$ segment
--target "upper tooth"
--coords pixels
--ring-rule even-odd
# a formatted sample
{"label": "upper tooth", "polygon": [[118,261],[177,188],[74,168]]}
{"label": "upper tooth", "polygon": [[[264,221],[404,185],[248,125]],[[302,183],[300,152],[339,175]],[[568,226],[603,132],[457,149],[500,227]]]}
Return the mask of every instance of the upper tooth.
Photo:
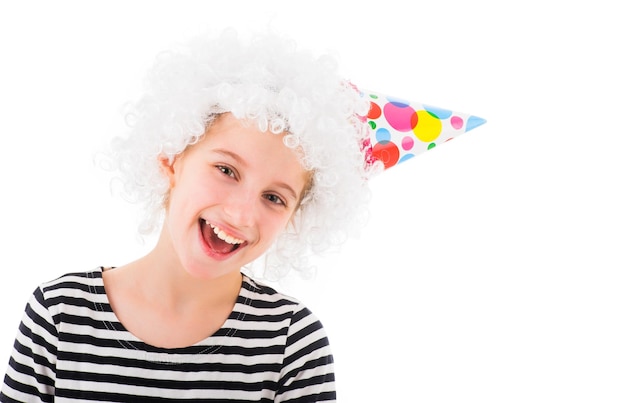
{"label": "upper tooth", "polygon": [[223,240],[228,243],[233,244],[240,244],[244,242],[244,241],[233,237],[227,234],[222,230],[216,226],[212,224],[209,223],[210,226],[219,239]]}

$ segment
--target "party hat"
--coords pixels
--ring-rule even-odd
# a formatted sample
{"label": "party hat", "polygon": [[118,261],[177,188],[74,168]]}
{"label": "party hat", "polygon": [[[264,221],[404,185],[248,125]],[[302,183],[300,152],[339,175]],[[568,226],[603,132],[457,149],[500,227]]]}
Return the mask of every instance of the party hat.
{"label": "party hat", "polygon": [[479,117],[436,107],[415,102],[409,102],[368,90],[359,89],[361,95],[370,98],[370,109],[366,119],[370,127],[371,149],[371,158],[381,161],[386,169],[392,167],[436,146],[485,123],[487,121]]}

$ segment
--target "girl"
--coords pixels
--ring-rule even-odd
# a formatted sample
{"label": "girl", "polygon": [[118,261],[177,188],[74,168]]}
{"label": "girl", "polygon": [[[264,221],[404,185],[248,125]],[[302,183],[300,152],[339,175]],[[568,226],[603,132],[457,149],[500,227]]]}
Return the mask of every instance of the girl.
{"label": "girl", "polygon": [[368,162],[366,125],[359,116],[366,116],[370,103],[338,76],[334,60],[305,53],[283,38],[264,36],[245,41],[229,30],[216,39],[196,38],[187,45],[160,55],[149,75],[145,95],[128,111],[129,133],[113,142],[111,156],[126,195],[141,205],[145,215],[139,229],[145,233],[160,229],[156,245],[147,255],[122,266],[68,274],[39,286],[31,297],[17,335],[0,398],[1,402],[57,401],[226,401],[233,402],[334,401],[336,397],[332,356],[322,324],[304,305],[251,278],[254,272],[276,280],[291,270],[308,270],[307,256],[335,246],[361,225],[368,197],[367,177],[380,167]]}

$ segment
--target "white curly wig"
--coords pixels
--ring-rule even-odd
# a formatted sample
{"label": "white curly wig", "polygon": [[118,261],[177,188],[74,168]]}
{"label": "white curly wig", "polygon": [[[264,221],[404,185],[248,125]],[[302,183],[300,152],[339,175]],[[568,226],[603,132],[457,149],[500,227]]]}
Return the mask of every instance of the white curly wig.
{"label": "white curly wig", "polygon": [[312,183],[293,219],[293,224],[282,233],[269,251],[251,266],[253,272],[269,279],[278,279],[292,269],[304,272],[311,268],[308,256],[329,250],[357,233],[364,223],[370,194],[366,179],[380,169],[376,164],[366,164],[368,135],[366,123],[357,117],[367,115],[370,102],[338,75],[336,62],[331,56],[318,56],[298,49],[292,41],[274,34],[262,34],[245,41],[231,28],[214,39],[204,35],[159,55],[146,80],[147,87],[143,96],[129,108],[126,114],[129,131],[126,136],[114,139],[111,145],[113,169],[117,170],[123,186],[121,190],[126,199],[140,203],[145,214],[138,231],[146,235],[160,227],[169,190],[168,182],[159,167],[158,158],[166,155],[170,160],[198,141],[219,114],[230,112],[237,118],[256,122],[260,131],[287,133],[283,143],[288,147],[302,149],[301,164],[312,173]]}

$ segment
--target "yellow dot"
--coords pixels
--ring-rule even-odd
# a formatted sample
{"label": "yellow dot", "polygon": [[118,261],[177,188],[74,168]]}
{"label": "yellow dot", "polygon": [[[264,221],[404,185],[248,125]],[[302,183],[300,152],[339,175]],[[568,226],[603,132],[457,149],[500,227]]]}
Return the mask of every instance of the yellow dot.
{"label": "yellow dot", "polygon": [[435,116],[424,110],[419,110],[416,112],[417,116],[417,125],[413,129],[415,136],[421,141],[430,143],[437,139],[440,134],[442,130],[442,125],[440,120]]}

